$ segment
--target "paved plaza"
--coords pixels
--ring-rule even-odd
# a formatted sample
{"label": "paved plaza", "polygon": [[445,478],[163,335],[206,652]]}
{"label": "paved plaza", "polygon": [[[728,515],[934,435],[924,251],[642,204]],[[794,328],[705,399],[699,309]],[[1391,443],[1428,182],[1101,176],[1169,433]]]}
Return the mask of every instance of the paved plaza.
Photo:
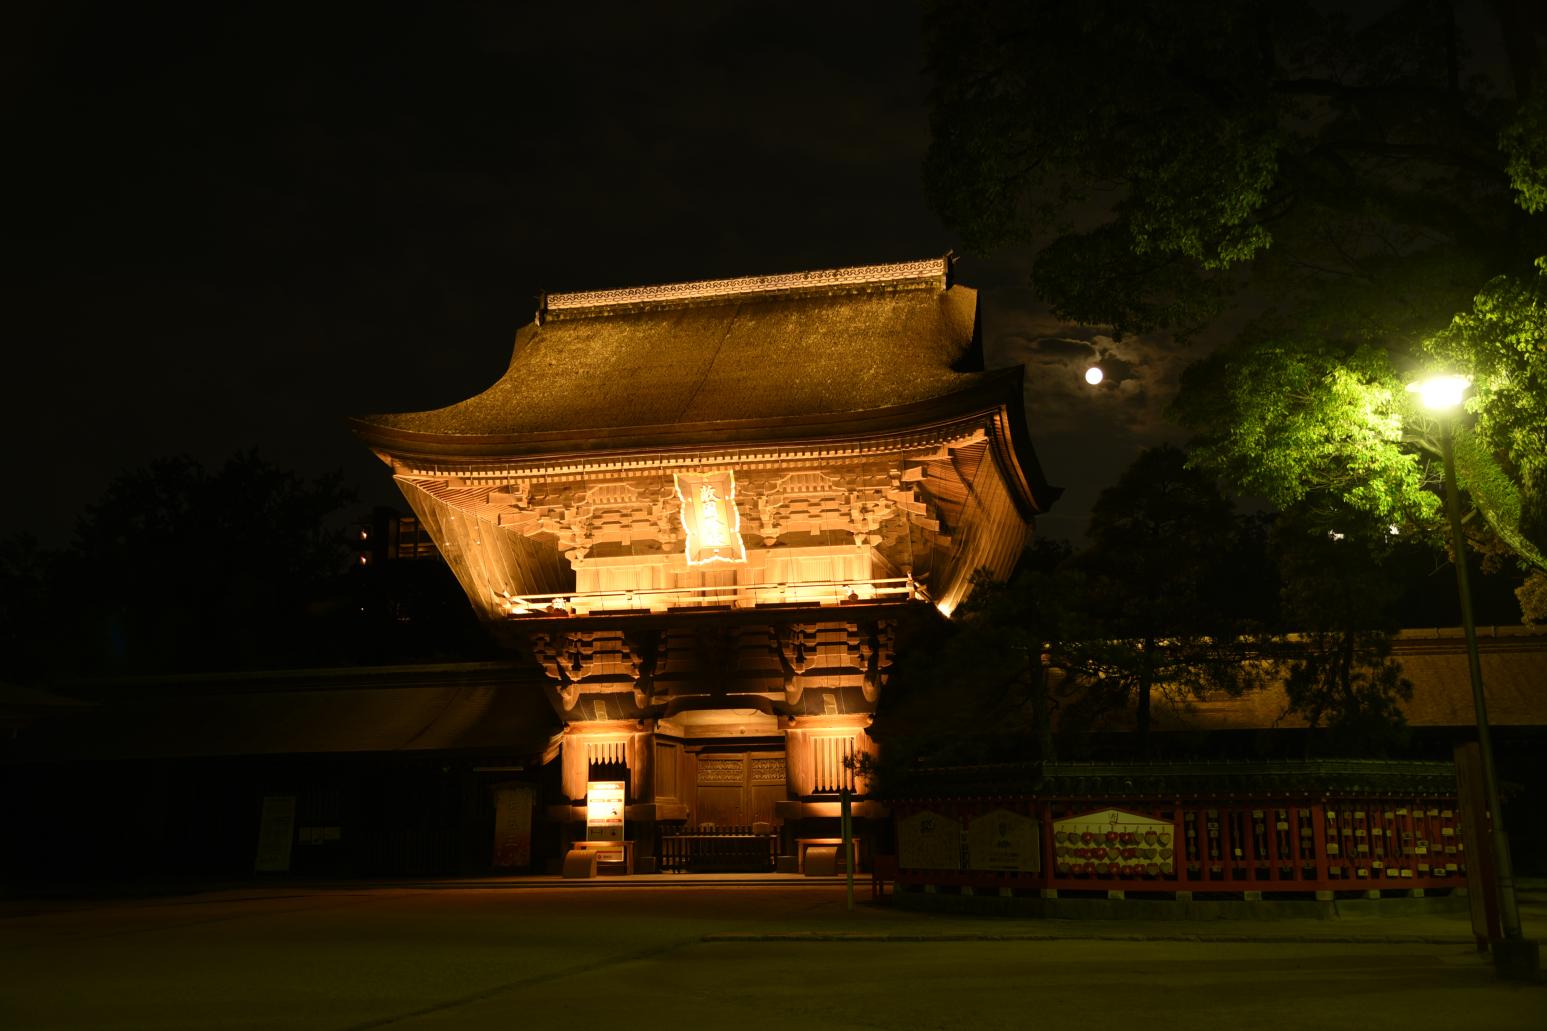
{"label": "paved plaza", "polygon": [[[266,885],[136,899],[13,899],[0,904],[0,1026],[9,1029],[181,1028],[412,1029],[445,1028],[892,1028],[1171,1027],[1540,1029],[1547,1026],[1547,986],[1500,983],[1473,948],[1465,916],[1421,916],[1197,923],[1007,919],[918,913],[872,904],[864,893],[849,912],[841,882],[792,881],[755,884],[730,877],[624,885],[546,881],[473,881],[384,885]],[[1527,929],[1547,925],[1547,900],[1526,896]]]}

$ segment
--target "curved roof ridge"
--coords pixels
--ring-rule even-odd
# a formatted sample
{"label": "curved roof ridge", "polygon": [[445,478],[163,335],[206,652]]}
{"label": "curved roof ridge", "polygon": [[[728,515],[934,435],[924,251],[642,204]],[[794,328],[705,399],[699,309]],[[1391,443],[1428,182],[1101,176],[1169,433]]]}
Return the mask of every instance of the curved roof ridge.
{"label": "curved roof ridge", "polygon": [[709,300],[720,303],[747,297],[826,291],[847,288],[926,286],[948,286],[952,257],[949,253],[940,257],[904,262],[757,276],[750,276],[588,291],[551,293],[544,296],[538,319],[604,314],[623,308],[631,309]]}

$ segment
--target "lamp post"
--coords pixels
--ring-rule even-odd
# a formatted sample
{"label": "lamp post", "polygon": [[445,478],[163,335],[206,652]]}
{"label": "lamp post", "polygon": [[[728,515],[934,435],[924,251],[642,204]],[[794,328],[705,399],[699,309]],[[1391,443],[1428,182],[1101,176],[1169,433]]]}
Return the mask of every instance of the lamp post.
{"label": "lamp post", "polygon": [[1446,506],[1452,539],[1461,613],[1468,660],[1486,803],[1491,815],[1491,835],[1497,873],[1500,922],[1505,939],[1519,941],[1523,937],[1514,889],[1508,845],[1502,818],[1471,600],[1454,460],[1454,414],[1471,382],[1462,375],[1434,376],[1409,386],[1409,390],[1418,394],[1424,407],[1438,414],[1442,425],[1440,438],[1443,462]]}

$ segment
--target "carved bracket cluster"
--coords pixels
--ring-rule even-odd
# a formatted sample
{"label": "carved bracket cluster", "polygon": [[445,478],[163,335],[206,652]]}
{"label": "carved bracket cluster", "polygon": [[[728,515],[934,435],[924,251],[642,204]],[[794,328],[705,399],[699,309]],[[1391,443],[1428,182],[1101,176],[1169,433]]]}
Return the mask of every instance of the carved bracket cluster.
{"label": "carved bracket cluster", "polygon": [[648,705],[656,653],[651,633],[635,636],[616,630],[599,629],[568,632],[533,632],[528,635],[528,643],[534,657],[549,678],[555,682],[564,710],[571,710],[577,705],[582,690],[596,692],[631,691],[636,705],[642,708]]}
{"label": "carved bracket cluster", "polygon": [[875,623],[872,635],[868,638],[862,651],[865,663],[865,675],[863,685],[863,695],[868,702],[875,703],[889,678],[895,655],[896,623],[890,620],[882,620]]}
{"label": "carved bracket cluster", "polygon": [[884,474],[857,472],[845,478],[812,471],[790,473],[780,478],[753,484],[747,493],[754,498],[745,517],[750,528],[761,536],[765,546],[772,547],[782,534],[792,532],[818,533],[833,530],[850,533],[856,545],[879,545],[882,540],[882,526],[898,516],[898,507],[891,499],[893,485]]}
{"label": "carved bracket cluster", "polygon": [[[955,443],[935,449],[823,471],[809,469],[778,473],[749,471],[739,482],[736,503],[744,538],[760,538],[764,548],[777,545],[784,534],[841,532],[850,535],[856,545],[877,548],[894,564],[910,565],[906,540],[909,524],[946,542],[949,532],[929,488],[930,463],[948,462]],[[603,545],[631,546],[648,542],[667,553],[680,549],[684,542],[680,503],[671,474],[657,471],[624,479],[596,482],[531,479],[512,480],[492,488],[469,487],[453,492],[448,485],[437,494],[465,513],[475,513],[522,537],[546,539],[577,570]]]}
{"label": "carved bracket cluster", "polygon": [[848,668],[862,672],[862,691],[867,701],[874,703],[889,677],[895,651],[895,624],[889,620],[880,620],[873,623],[859,624],[792,624],[776,629],[776,638],[784,677],[785,701],[792,706],[799,704],[811,675],[829,673],[836,669]]}
{"label": "carved bracket cluster", "polygon": [[520,493],[508,487],[490,494],[491,501],[498,499],[510,506],[499,515],[499,524],[527,537],[550,533],[572,565],[582,562],[597,545],[608,542],[629,545],[637,541],[657,541],[664,549],[676,546],[681,540],[680,505],[669,477],[656,476],[629,481],[592,484],[537,484]]}

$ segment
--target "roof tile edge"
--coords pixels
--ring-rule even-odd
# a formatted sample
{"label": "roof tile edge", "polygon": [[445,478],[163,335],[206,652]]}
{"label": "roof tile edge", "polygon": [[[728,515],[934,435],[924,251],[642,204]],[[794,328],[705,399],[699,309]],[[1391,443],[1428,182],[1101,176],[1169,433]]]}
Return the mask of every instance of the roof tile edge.
{"label": "roof tile edge", "polygon": [[849,287],[926,285],[932,283],[949,285],[951,254],[940,257],[899,263],[860,266],[792,273],[577,292],[551,293],[544,298],[543,312],[553,317],[595,314],[647,305],[665,304],[672,305],[703,300],[723,300],[740,297],[824,290]]}

